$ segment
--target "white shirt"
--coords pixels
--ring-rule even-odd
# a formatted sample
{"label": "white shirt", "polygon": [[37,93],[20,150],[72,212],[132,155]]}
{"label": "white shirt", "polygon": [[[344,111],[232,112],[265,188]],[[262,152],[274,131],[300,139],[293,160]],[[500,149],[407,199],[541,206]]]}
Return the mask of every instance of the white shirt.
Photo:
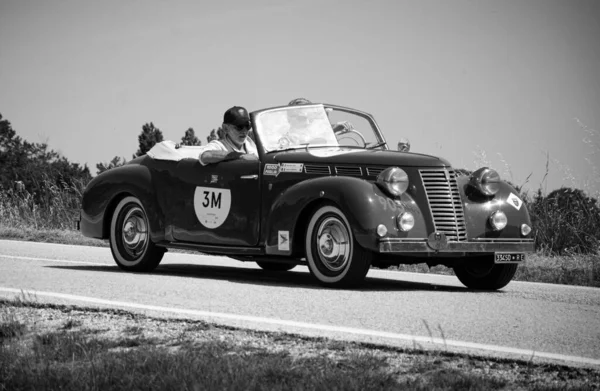
{"label": "white shirt", "polygon": [[249,137],[247,137],[241,149],[238,149],[228,138],[224,138],[219,140],[213,140],[203,147],[198,157],[200,162],[203,166],[210,164],[203,162],[202,158],[202,154],[207,151],[215,151],[238,152],[252,154],[258,157],[257,148],[253,140]]}

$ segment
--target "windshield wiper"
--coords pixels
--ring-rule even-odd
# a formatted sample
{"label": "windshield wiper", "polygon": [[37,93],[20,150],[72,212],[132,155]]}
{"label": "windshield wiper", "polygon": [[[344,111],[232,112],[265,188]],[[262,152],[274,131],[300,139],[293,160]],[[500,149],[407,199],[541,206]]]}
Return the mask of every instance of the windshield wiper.
{"label": "windshield wiper", "polygon": [[340,146],[328,144],[316,144],[304,143],[302,144],[298,144],[294,146],[281,149],[274,150],[267,152],[267,154],[271,154],[272,153],[288,151],[292,150],[305,149],[308,151],[311,148],[338,148],[343,147],[345,148],[347,146]]}
{"label": "windshield wiper", "polygon": [[299,145],[296,145],[291,147],[287,147],[283,149],[279,149],[268,151],[267,154],[275,153],[293,150],[301,149],[306,148],[306,146],[309,144],[303,144]]}
{"label": "windshield wiper", "polygon": [[378,143],[372,146],[369,146],[365,149],[373,149],[383,146],[387,144],[386,142],[381,142],[379,143]]}

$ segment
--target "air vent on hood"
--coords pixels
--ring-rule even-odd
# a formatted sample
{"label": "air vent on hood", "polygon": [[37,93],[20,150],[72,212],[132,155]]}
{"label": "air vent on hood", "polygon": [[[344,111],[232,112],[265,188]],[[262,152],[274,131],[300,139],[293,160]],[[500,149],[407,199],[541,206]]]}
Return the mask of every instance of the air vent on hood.
{"label": "air vent on hood", "polygon": [[305,173],[309,174],[313,174],[330,175],[331,173],[330,167],[326,165],[310,165],[304,164]]}
{"label": "air vent on hood", "polygon": [[377,176],[386,168],[380,167],[367,167],[366,169],[368,177],[369,176]]}
{"label": "air vent on hood", "polygon": [[336,174],[342,176],[362,176],[362,171],[361,167],[351,166],[339,166],[335,167]]}

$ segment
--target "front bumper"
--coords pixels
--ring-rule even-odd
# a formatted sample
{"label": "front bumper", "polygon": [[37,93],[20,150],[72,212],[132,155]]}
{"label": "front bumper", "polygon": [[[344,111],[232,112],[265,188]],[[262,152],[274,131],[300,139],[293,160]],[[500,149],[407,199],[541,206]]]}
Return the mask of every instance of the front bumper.
{"label": "front bumper", "polygon": [[447,241],[444,234],[434,234],[425,239],[413,239],[383,238],[379,240],[379,252],[382,253],[482,253],[505,252],[533,252],[535,249],[533,239],[472,239],[468,241],[460,242],[451,242]]}

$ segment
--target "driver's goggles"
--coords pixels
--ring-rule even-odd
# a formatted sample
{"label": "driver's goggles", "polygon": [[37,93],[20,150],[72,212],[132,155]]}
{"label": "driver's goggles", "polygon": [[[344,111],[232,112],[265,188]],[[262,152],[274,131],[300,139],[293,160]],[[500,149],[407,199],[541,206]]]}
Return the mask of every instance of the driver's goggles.
{"label": "driver's goggles", "polygon": [[248,123],[240,125],[235,125],[234,128],[239,132],[248,131],[251,127],[251,125],[248,121]]}

